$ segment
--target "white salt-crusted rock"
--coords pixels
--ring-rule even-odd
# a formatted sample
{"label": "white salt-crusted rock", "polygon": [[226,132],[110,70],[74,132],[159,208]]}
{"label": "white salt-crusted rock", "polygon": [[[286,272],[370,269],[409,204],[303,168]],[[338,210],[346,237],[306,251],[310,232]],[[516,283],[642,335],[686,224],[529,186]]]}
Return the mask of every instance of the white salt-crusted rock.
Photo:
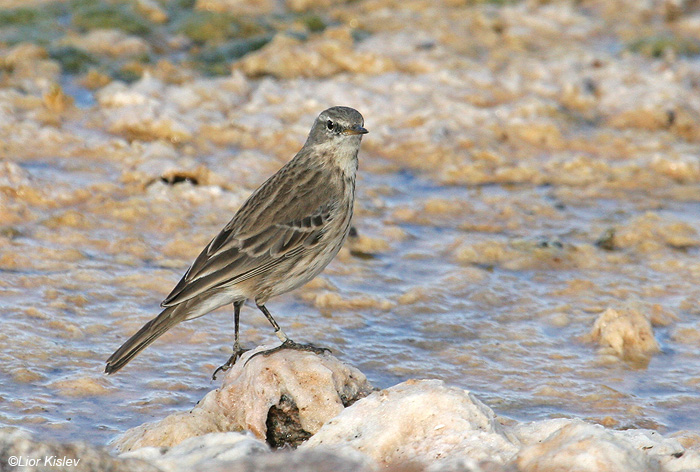
{"label": "white salt-crusted rock", "polygon": [[368,393],[372,388],[360,371],[341,362],[329,354],[319,356],[308,352],[289,350],[283,350],[268,356],[257,356],[247,362],[251,355],[270,346],[262,346],[246,353],[226,374],[222,386],[206,395],[191,411],[173,414],[160,421],[139,426],[128,431],[114,443],[121,452],[147,446],[173,446],[189,438],[213,432],[250,431],[259,439],[266,439],[268,432],[266,423],[271,407],[285,403],[294,405],[298,410],[298,421],[304,431],[314,435],[325,422],[338,415],[344,408],[344,404]]}
{"label": "white salt-crusted rock", "polygon": [[[34,438],[26,431],[10,427],[0,429],[0,470],[5,471],[39,472],[48,471],[101,471],[124,472],[160,472],[157,467],[147,461],[134,458],[116,458],[103,448],[83,442],[62,443],[38,440]],[[27,465],[17,466],[22,460],[26,465],[30,459],[37,460],[35,465]],[[59,458],[64,465],[57,461]]]}
{"label": "white salt-crusted rock", "polygon": [[269,14],[275,12],[282,13],[281,2],[278,0],[197,0],[195,4],[195,10],[201,10],[232,13],[238,15],[258,15]]}
{"label": "white salt-crusted rock", "polygon": [[165,472],[190,472],[194,471],[221,472],[262,472],[283,471],[306,472],[373,472],[377,470],[377,465],[364,455],[353,451],[342,452],[321,448],[303,451],[293,450],[278,451],[270,453],[265,444],[249,436],[238,433],[211,433],[204,436],[190,439],[170,449],[149,447],[122,454],[119,458],[130,459],[137,458],[152,463]]}
{"label": "white salt-crusted rock", "polygon": [[516,463],[523,472],[567,470],[582,472],[661,472],[661,466],[657,460],[636,449],[630,444],[617,438],[609,431],[600,426],[582,423],[566,425],[540,442],[528,446],[519,452]]}
{"label": "white salt-crusted rock", "polygon": [[112,132],[146,140],[162,139],[173,142],[183,142],[194,139],[208,123],[223,123],[230,110],[240,103],[249,86],[245,78],[240,73],[228,78],[212,80],[202,80],[184,85],[170,85],[146,73],[141,80],[129,85],[119,82],[113,82],[97,92],[96,97],[101,110],[100,123]]}
{"label": "white salt-crusted rock", "polygon": [[515,425],[510,431],[524,444],[515,461],[520,471],[556,471],[563,470],[581,472],[644,472],[694,470],[700,467],[700,457],[693,451],[687,451],[676,439],[664,437],[657,432],[649,430],[629,430],[619,431],[607,429],[599,425],[587,423],[581,420],[555,419]]}
{"label": "white salt-crusted rock", "polygon": [[300,77],[328,77],[343,72],[358,72],[378,74],[395,70],[396,66],[392,60],[370,51],[356,51],[350,29],[343,27],[328,28],[322,35],[305,42],[283,34],[277,34],[271,42],[258,51],[248,54],[240,61],[234,65],[235,70],[240,70],[250,76],[272,75],[276,77],[288,79]]}
{"label": "white salt-crusted rock", "polygon": [[24,42],[7,49],[0,57],[0,63],[7,67],[17,67],[19,63],[41,60],[47,58],[48,54],[45,48],[39,46],[31,43],[26,43]]}
{"label": "white salt-crusted rock", "polygon": [[504,463],[517,453],[518,446],[508,438],[492,410],[467,391],[452,387],[447,387],[439,380],[411,380],[371,395],[357,402],[328,423],[301,448],[307,449],[322,445],[327,446],[349,447],[368,455],[381,464],[388,464],[400,462],[416,462],[426,465],[466,456],[473,461],[488,460]]}
{"label": "white salt-crusted rock", "polygon": [[31,184],[31,182],[27,172],[18,165],[12,162],[4,162],[0,164],[0,186],[13,188],[17,188],[21,186],[27,186]]}
{"label": "white salt-crusted rock", "polygon": [[142,38],[135,36],[131,36],[120,30],[112,29],[95,29],[82,36],[69,36],[60,43],[80,48],[95,54],[102,54],[114,57],[123,57],[150,53],[151,49],[150,45]]}
{"label": "white salt-crusted rock", "polygon": [[660,348],[655,338],[650,320],[639,311],[629,308],[618,310],[608,307],[597,319],[590,334],[592,340],[599,343],[602,347],[611,349],[617,355],[626,358],[632,358],[649,356],[658,352]]}
{"label": "white salt-crusted rock", "polygon": [[152,463],[161,469],[169,472],[193,470],[198,470],[206,463],[236,461],[243,458],[261,454],[269,451],[267,444],[249,435],[235,432],[212,433],[197,437],[190,438],[171,448],[153,447],[145,447],[121,454],[121,458],[138,459]]}
{"label": "white salt-crusted rock", "polygon": [[153,0],[136,0],[135,5],[138,11],[148,18],[151,21],[155,23],[163,23],[168,21],[169,17],[168,13],[161,7],[157,1]]}
{"label": "white salt-crusted rock", "polygon": [[122,82],[116,81],[111,83],[98,91],[95,96],[100,106],[106,108],[115,108],[138,105],[143,105],[147,103],[150,97],[154,97],[153,104],[158,103],[154,100],[162,94],[162,90],[164,86],[160,81],[149,76],[147,76],[130,86]]}

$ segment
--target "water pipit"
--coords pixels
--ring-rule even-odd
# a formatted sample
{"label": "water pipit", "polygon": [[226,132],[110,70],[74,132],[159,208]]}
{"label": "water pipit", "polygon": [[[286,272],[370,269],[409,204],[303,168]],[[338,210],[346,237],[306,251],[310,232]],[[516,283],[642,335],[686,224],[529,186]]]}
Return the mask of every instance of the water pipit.
{"label": "water pipit", "polygon": [[273,327],[275,333],[282,343],[278,348],[260,353],[265,354],[284,348],[322,352],[312,345],[295,343],[283,332],[266,307],[266,302],[273,297],[300,287],[320,273],[340,250],[348,234],[353,211],[358,154],[363,134],[367,133],[362,115],[356,110],[346,107],[333,107],[322,112],[315,121],[305,143],[297,155],[260,186],[243,204],[228,224],[207,245],[172,291],[161,304],[163,311],[147,323],[110,356],[104,372],[110,374],[118,371],[141,351],[176,324],[202,316],[226,304],[234,304],[234,336],[233,353],[226,363],[214,371],[227,370],[244,352],[239,341],[239,320],[241,307],[247,299],[253,300]]}

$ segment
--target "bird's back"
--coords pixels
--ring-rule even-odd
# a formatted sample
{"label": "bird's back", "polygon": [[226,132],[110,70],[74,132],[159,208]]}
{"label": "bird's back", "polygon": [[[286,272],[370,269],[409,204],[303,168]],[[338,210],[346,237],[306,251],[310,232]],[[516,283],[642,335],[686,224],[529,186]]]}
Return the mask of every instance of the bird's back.
{"label": "bird's back", "polygon": [[[299,154],[265,182],[247,199],[232,219],[204,249],[177,285],[164,301],[162,306],[172,306],[222,286],[245,286],[246,298],[254,298],[261,293],[277,294],[296,288],[312,278],[334,257],[340,247],[330,247],[332,241],[327,235],[343,233],[340,238],[344,241],[352,212],[352,203],[354,199],[354,174],[350,180],[341,170],[308,155],[308,150],[302,149]],[[308,260],[311,256],[310,278],[283,291],[274,290],[270,274],[292,269],[301,259]],[[316,271],[315,257],[321,257],[322,267]],[[280,281],[280,290],[290,281]],[[299,277],[289,276],[298,283]],[[331,254],[326,262],[327,249]]]}

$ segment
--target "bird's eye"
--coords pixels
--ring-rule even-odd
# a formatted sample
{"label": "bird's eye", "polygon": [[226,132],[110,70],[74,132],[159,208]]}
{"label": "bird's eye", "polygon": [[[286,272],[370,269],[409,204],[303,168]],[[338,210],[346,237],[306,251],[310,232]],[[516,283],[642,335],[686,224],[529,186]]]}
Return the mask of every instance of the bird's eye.
{"label": "bird's eye", "polygon": [[334,122],[332,120],[328,120],[326,124],[327,129],[329,130],[333,130],[335,125],[334,126]]}

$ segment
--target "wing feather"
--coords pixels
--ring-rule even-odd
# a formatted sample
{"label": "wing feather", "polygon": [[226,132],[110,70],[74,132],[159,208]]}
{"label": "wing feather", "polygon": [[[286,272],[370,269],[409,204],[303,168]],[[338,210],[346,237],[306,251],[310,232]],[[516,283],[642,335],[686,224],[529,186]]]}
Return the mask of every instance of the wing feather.
{"label": "wing feather", "polygon": [[[266,188],[275,184],[274,179],[279,173],[265,183],[246,201],[234,217],[200,254],[177,285],[161,304],[165,307],[179,304],[215,287],[241,282],[271,270],[280,258],[290,256],[306,250],[319,242],[332,218],[340,189],[329,182],[324,192],[310,192],[308,186],[314,184],[318,177],[317,172],[308,172],[313,175],[300,180],[303,188],[295,192],[285,191],[274,192]],[[274,201],[276,215],[282,213],[280,206],[282,196],[289,196],[282,206],[290,219],[282,223],[276,223],[266,216],[265,208],[260,208],[259,202],[251,202],[257,194],[264,195],[269,205]],[[260,224],[256,227],[249,219],[257,219]],[[278,183],[283,188],[287,185],[286,181]],[[298,195],[304,195],[306,199],[300,200]]]}

